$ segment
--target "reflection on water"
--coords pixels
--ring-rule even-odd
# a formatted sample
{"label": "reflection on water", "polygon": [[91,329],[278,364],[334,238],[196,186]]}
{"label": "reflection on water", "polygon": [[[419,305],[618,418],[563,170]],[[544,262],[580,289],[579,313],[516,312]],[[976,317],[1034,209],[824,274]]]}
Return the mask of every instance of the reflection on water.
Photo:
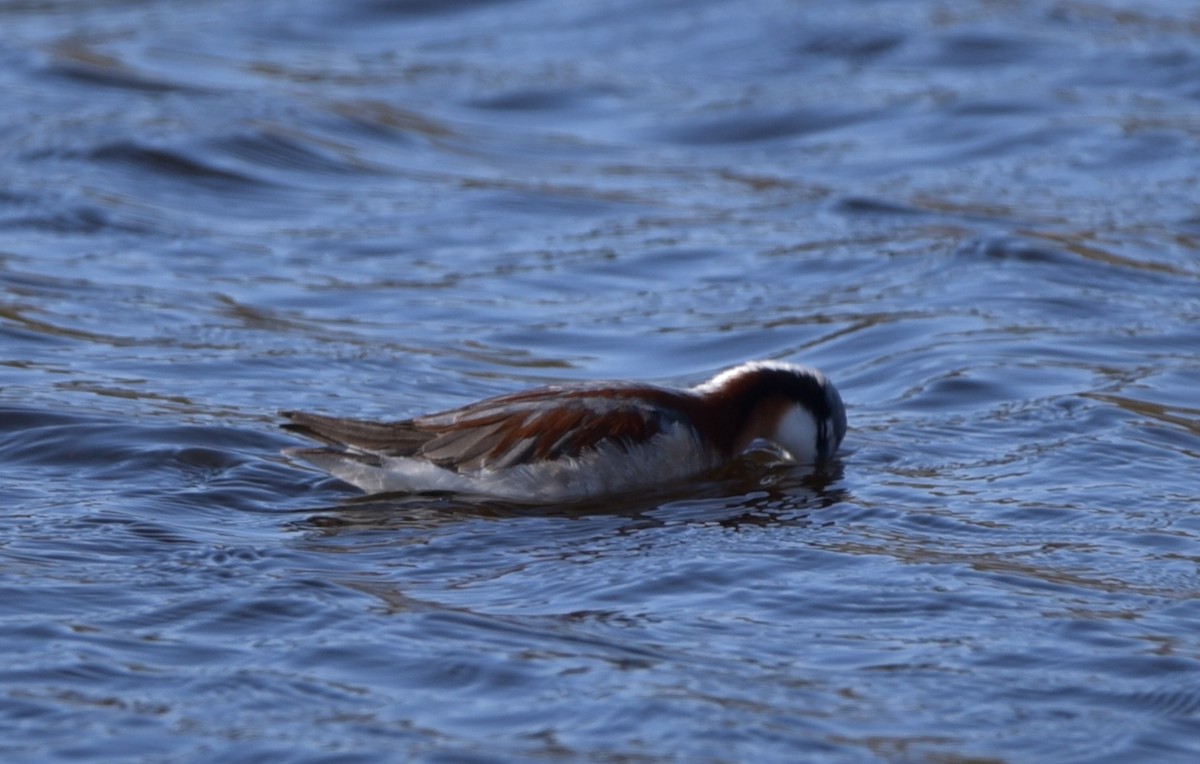
{"label": "reflection on water", "polygon": [[[1194,13],[1174,2],[1119,9],[1099,2],[931,3],[622,3],[603,12],[561,1],[210,3],[10,4],[2,8],[0,159],[0,599],[2,758],[6,760],[287,760],[1192,761],[1200,751],[1200,594],[1196,461],[1200,451],[1196,84],[1200,70]],[[401,418],[552,380],[618,377],[688,385],[750,357],[796,360],[827,369],[848,402],[851,429],[839,463],[815,474],[758,453],[693,483],[565,507],[535,508],[461,496],[364,496],[287,458],[275,411],[290,408]]]}

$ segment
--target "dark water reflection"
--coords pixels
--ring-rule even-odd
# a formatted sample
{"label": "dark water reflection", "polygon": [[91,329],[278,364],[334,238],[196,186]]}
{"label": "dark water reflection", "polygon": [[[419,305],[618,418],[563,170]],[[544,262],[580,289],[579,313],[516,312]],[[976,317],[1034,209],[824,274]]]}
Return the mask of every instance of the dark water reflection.
{"label": "dark water reflection", "polygon": [[[1200,751],[1200,551],[1196,469],[1200,446],[1200,220],[1197,191],[1198,16],[1186,4],[1086,2],[621,3],[600,8],[554,0],[249,4],[214,1],[10,4],[0,8],[0,136],[0,647],[0,758],[6,761],[1090,761],[1192,761]],[[281,456],[280,407],[369,416],[406,416],[549,380],[629,376],[685,385],[755,356],[799,360],[827,369],[849,402],[851,429],[840,463],[817,475],[757,454],[694,484],[567,507],[537,508],[449,496],[364,497]]]}

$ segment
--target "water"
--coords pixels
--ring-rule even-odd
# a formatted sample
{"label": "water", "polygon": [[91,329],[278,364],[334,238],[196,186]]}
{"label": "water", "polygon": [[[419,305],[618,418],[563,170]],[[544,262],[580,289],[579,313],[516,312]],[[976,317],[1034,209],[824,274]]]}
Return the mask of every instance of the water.
{"label": "water", "polygon": [[[1182,2],[673,2],[170,2],[78,3],[60,0],[0,6],[0,465],[0,756],[6,761],[438,761],[1192,762],[1200,751],[1200,363],[1200,15]],[[620,377],[689,385],[742,360],[769,356],[823,367],[847,399],[851,428],[840,464],[819,476],[754,457],[702,482],[636,500],[535,509],[445,497],[369,498],[279,455],[296,441],[275,429],[281,407],[363,416],[408,416],[551,380]]]}

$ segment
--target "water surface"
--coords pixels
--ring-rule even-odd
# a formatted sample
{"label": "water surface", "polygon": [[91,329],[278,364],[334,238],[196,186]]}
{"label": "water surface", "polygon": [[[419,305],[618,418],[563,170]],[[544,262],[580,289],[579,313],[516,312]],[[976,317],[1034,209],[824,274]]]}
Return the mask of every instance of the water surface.
{"label": "water surface", "polygon": [[[565,1],[58,3],[0,7],[0,421],[0,756],[6,761],[444,761],[1191,762],[1200,752],[1200,362],[1200,17],[1184,3],[1054,2],[625,2],[598,7]],[[698,482],[643,497],[537,509],[451,497],[366,497],[279,454],[296,441],[276,429],[278,408],[356,416],[405,417],[548,381],[616,377],[688,385],[751,357],[819,365],[842,389],[852,425],[839,463],[817,475],[758,455]]]}

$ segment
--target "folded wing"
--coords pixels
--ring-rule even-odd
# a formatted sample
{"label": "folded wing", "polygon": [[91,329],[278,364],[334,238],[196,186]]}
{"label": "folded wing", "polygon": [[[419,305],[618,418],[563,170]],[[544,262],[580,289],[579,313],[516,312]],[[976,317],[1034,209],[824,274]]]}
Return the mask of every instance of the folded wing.
{"label": "folded wing", "polygon": [[686,403],[678,394],[659,388],[608,388],[541,388],[479,402],[459,409],[403,421],[381,422],[334,418],[300,412],[281,412],[291,421],[284,428],[325,443],[372,455],[422,458],[456,472],[497,469],[575,456],[604,445],[622,449],[648,441],[679,418],[680,406]]}

